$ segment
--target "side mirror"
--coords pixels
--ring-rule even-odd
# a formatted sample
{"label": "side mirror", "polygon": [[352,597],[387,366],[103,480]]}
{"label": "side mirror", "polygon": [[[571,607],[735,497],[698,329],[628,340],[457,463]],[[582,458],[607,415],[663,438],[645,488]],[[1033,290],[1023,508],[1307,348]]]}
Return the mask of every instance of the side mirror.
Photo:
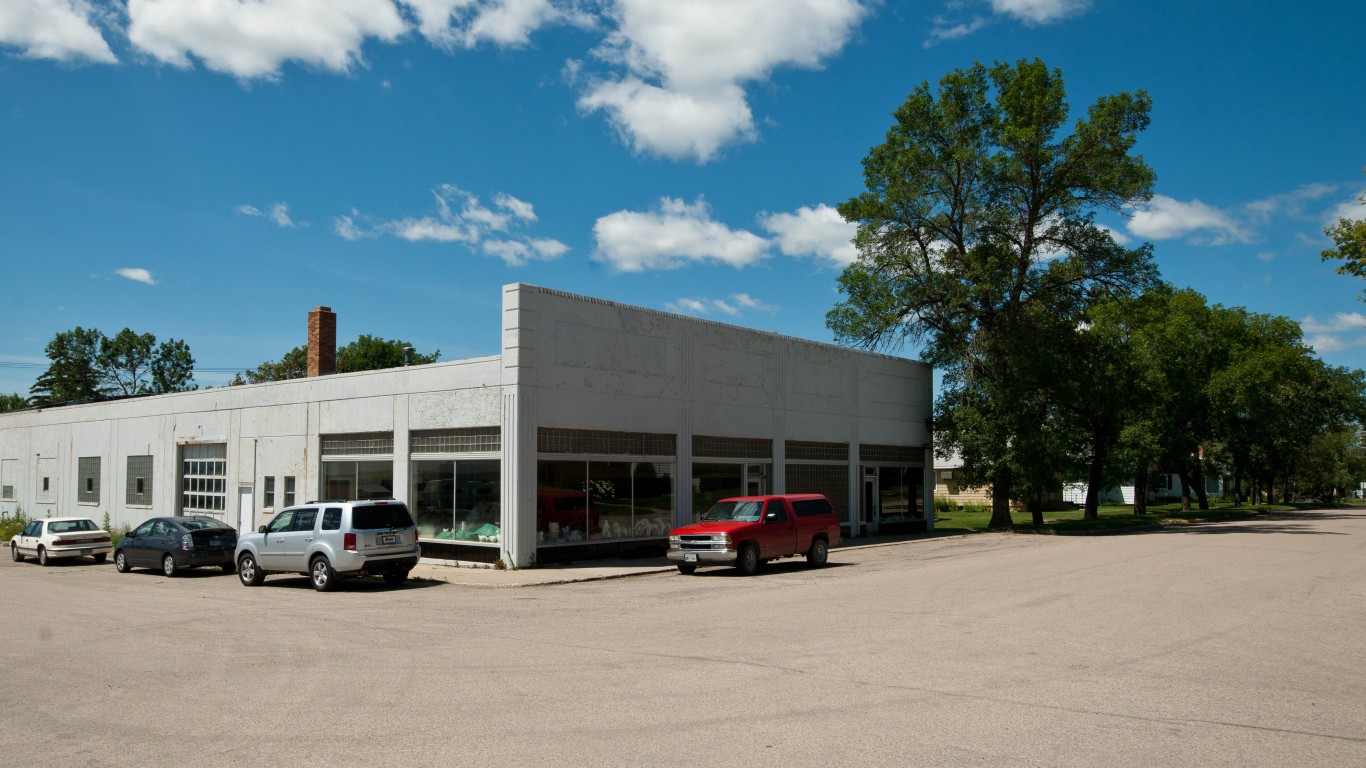
{"label": "side mirror", "polygon": [[257,528],[257,533],[264,534],[267,532],[267,526],[263,525],[262,525]]}

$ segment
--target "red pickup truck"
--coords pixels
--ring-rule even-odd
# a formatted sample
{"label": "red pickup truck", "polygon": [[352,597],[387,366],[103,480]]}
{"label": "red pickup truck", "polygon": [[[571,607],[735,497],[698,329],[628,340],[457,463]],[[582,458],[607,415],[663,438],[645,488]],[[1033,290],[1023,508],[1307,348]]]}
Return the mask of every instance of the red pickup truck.
{"label": "red pickup truck", "polygon": [[718,501],[700,522],[670,531],[668,556],[682,574],[692,574],[699,565],[732,564],[746,575],[753,575],[765,561],[803,554],[810,566],[818,567],[826,564],[829,547],[840,542],[840,525],[833,507],[825,496],[817,494],[791,494],[729,498]]}

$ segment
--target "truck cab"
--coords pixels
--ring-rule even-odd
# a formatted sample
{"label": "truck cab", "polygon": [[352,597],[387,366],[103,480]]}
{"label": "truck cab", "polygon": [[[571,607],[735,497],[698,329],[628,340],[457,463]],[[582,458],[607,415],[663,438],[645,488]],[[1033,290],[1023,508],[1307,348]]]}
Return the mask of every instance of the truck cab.
{"label": "truck cab", "polygon": [[817,567],[826,564],[829,547],[840,542],[840,528],[837,515],[826,497],[818,494],[789,494],[727,498],[718,501],[699,522],[670,532],[668,556],[682,574],[693,574],[699,565],[733,565],[746,575],[752,575],[766,561],[804,554],[809,565]]}

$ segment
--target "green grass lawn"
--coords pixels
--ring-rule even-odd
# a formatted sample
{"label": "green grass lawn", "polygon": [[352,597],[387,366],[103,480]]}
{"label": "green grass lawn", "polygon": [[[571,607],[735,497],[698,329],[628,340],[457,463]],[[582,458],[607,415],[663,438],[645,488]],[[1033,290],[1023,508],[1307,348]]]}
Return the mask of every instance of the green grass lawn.
{"label": "green grass lawn", "polygon": [[[1045,512],[1043,529],[1060,532],[1099,531],[1147,525],[1167,525],[1246,517],[1273,511],[1320,508],[1324,506],[1319,504],[1271,504],[1234,506],[1229,502],[1211,500],[1209,510],[1198,510],[1193,499],[1191,512],[1182,514],[1179,503],[1164,505],[1150,505],[1145,516],[1134,516],[1131,505],[1111,504],[1100,504],[1097,521],[1084,521],[1082,509],[1071,509]],[[989,508],[970,508],[938,513],[934,526],[938,532],[974,532],[986,530],[990,515]],[[1039,530],[1032,522],[1032,517],[1028,512],[1016,510],[1011,514],[1017,530],[1025,532]],[[1349,506],[1359,507],[1363,504],[1357,501]]]}

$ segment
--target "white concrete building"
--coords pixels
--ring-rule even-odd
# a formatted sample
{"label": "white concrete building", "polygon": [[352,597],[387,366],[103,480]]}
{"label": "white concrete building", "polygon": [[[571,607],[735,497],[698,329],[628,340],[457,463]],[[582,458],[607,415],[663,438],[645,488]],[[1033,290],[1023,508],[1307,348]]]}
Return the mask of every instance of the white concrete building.
{"label": "white concrete building", "polygon": [[[396,497],[409,503],[419,524],[425,557],[516,564],[583,559],[660,545],[670,527],[692,521],[720,497],[748,493],[823,492],[833,500],[850,534],[932,526],[931,370],[923,363],[766,333],[514,283],[504,287],[501,356],[56,407],[0,414],[0,515],[83,515],[127,526],[156,515],[208,513],[250,530],[289,504],[322,498]],[[310,327],[310,358],[325,369],[335,354],[335,314],[315,312],[325,327]]]}

